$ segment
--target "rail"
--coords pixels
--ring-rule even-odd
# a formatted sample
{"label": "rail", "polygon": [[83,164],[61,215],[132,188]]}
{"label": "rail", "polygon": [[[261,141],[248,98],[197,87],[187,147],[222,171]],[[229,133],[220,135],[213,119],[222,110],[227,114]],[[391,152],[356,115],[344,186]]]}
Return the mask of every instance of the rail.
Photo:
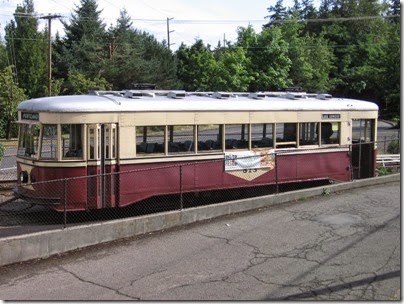
{"label": "rail", "polygon": [[381,155],[377,155],[377,157],[376,162],[384,167],[400,166],[400,154],[383,154]]}

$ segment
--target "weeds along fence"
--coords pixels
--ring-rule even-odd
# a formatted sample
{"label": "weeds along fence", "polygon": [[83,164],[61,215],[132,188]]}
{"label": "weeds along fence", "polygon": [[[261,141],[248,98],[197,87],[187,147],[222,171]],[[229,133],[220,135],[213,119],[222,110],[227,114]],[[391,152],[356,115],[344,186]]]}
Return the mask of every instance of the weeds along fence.
{"label": "weeds along fence", "polygon": [[[340,164],[321,166],[314,152],[320,149],[305,149],[308,155],[315,155],[311,158],[298,158],[284,150],[268,155],[261,155],[270,167],[271,175],[259,175],[268,171],[251,169],[242,170],[243,178],[231,178],[223,183],[229,189],[223,190],[217,187],[216,170],[224,170],[224,159],[194,163],[184,163],[173,165],[162,165],[151,168],[138,169],[39,182],[16,187],[16,192],[26,197],[35,196],[35,200],[21,198],[8,202],[12,198],[0,193],[0,226],[38,225],[43,226],[64,227],[68,225],[136,216],[170,210],[179,210],[192,207],[251,197],[273,194],[305,188],[324,185],[344,179],[340,174],[346,174],[355,179],[363,171],[359,162],[359,168],[352,166],[354,146],[345,147],[327,148],[325,152],[330,154],[330,164],[334,158],[333,154],[346,155],[343,161],[351,164],[345,173],[341,173]],[[393,152],[388,149],[399,149],[399,138],[390,138],[377,142],[378,148],[386,146],[386,152]],[[389,174],[387,168],[378,168],[378,174]],[[262,159],[247,157],[244,161],[262,161]],[[15,168],[13,173],[4,177],[16,179]],[[2,174],[12,169],[5,168],[1,170]],[[288,182],[297,176],[298,182]],[[84,207],[88,211],[74,211]],[[203,169],[203,174],[195,174]],[[251,182],[254,179],[254,188]],[[137,200],[135,204],[129,203]]]}

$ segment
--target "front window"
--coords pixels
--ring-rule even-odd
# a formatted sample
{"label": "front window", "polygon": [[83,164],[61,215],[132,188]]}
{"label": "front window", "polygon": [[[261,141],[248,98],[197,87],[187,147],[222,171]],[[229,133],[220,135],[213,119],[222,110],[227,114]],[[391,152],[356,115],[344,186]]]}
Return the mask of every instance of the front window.
{"label": "front window", "polygon": [[57,149],[58,145],[57,134],[57,125],[52,124],[50,125],[43,125],[42,139],[41,150],[41,156],[40,154],[41,159],[57,159]]}
{"label": "front window", "polygon": [[19,138],[18,149],[17,154],[18,156],[35,158],[37,154],[38,150],[39,137],[40,131],[40,126],[33,124],[20,124]]}

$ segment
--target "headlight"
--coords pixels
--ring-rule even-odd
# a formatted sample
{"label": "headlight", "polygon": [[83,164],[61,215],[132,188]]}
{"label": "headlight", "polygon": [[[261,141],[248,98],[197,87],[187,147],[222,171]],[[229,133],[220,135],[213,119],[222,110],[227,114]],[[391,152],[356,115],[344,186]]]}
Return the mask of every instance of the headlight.
{"label": "headlight", "polygon": [[21,183],[27,183],[28,181],[28,172],[26,171],[21,171],[20,174],[20,179]]}

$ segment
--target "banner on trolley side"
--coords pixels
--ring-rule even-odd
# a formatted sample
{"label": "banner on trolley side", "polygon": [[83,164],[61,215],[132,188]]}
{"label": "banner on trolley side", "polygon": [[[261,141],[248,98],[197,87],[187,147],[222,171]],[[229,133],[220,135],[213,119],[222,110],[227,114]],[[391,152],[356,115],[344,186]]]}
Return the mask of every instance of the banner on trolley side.
{"label": "banner on trolley side", "polygon": [[225,171],[241,170],[256,169],[265,168],[270,170],[275,168],[275,155],[274,150],[260,149],[256,149],[252,151],[245,151],[225,152]]}

